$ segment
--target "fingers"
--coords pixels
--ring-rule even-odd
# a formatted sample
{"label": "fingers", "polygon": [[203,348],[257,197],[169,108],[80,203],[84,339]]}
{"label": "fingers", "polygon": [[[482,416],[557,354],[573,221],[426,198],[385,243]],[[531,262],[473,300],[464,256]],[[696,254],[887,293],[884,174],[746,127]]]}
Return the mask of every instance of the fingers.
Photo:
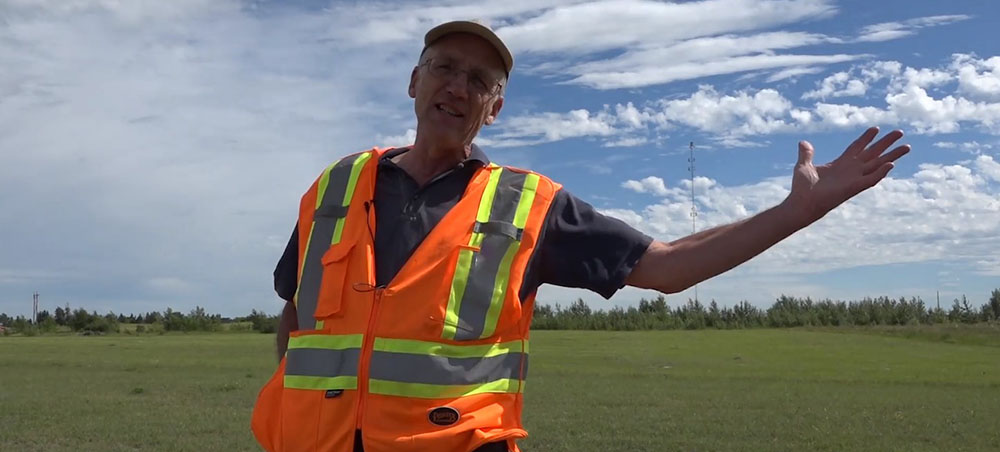
{"label": "fingers", "polygon": [[863,133],[853,142],[848,146],[843,155],[855,155],[863,151],[879,132],[879,128],[874,126],[869,128]]}
{"label": "fingers", "polygon": [[893,162],[905,155],[911,150],[910,146],[908,145],[902,145],[897,147],[888,153],[878,158],[870,160],[864,164],[862,174],[868,175],[868,174],[881,168],[883,164]]}
{"label": "fingers", "polygon": [[903,132],[899,130],[893,130],[875,143],[862,151],[858,154],[858,158],[864,161],[868,161],[877,157],[899,139],[903,136]]}
{"label": "fingers", "polygon": [[866,175],[860,180],[855,194],[859,193],[872,187],[884,179],[894,166],[894,164],[890,162],[886,162],[877,168],[876,170],[871,173]]}
{"label": "fingers", "polygon": [[811,144],[807,141],[800,141],[798,145],[798,160],[797,165],[811,164],[814,153],[814,150]]}

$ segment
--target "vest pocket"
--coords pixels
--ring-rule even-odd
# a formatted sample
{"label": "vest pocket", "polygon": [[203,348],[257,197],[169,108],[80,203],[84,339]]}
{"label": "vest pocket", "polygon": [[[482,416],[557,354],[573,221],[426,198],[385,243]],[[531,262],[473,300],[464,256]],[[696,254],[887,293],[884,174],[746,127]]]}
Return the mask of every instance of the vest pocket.
{"label": "vest pocket", "polygon": [[363,334],[334,335],[321,333],[297,331],[291,333],[288,351],[285,358],[281,404],[281,431],[282,443],[286,451],[309,450],[349,450],[338,446],[348,444],[353,440],[354,416],[357,399],[357,376]]}
{"label": "vest pocket", "polygon": [[319,294],[315,316],[318,320],[342,313],[342,306],[343,294],[348,278],[350,255],[354,247],[354,242],[341,242],[331,246],[324,254],[321,259],[323,267],[322,281]]}
{"label": "vest pocket", "polygon": [[290,451],[351,450],[348,445],[353,442],[355,422],[352,415],[357,402],[356,391],[345,391],[333,398],[327,398],[328,390],[306,390],[285,388],[282,403],[281,450]]}

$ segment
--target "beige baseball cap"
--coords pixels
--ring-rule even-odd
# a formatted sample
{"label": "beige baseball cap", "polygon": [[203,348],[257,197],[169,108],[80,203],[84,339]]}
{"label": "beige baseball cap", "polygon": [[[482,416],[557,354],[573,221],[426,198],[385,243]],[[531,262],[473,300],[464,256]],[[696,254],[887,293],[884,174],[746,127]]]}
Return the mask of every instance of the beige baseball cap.
{"label": "beige baseball cap", "polygon": [[462,20],[444,23],[436,26],[427,32],[425,36],[425,47],[429,45],[443,36],[454,33],[468,33],[476,35],[488,41],[497,51],[503,60],[508,76],[514,66],[514,60],[512,54],[500,38],[486,25],[478,21],[468,21]]}

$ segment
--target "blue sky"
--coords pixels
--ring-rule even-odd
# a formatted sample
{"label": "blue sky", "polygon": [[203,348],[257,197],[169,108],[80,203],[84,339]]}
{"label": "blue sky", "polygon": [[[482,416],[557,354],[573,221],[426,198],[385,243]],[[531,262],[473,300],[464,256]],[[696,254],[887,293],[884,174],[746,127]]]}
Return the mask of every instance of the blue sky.
{"label": "blue sky", "polygon": [[[798,139],[813,142],[818,163],[829,161],[869,125],[903,129],[913,149],[883,183],[745,265],[699,285],[699,298],[731,305],[743,299],[764,307],[781,294],[841,299],[883,295],[921,297],[931,304],[939,290],[945,303],[964,294],[980,305],[1000,283],[1000,48],[995,38],[1000,3],[972,1],[711,0],[692,2],[611,1],[401,2],[311,2],[16,0],[0,6],[0,254],[0,312],[28,314],[33,290],[42,293],[42,308],[65,305],[125,313],[201,307],[227,315],[279,308],[269,276],[295,221],[298,198],[324,166],[340,156],[373,146],[402,145],[412,139],[415,121],[405,87],[427,29],[447,19],[476,18],[490,22],[515,53],[516,65],[498,123],[483,130],[479,142],[494,161],[541,171],[598,208],[659,239],[672,240],[691,232],[687,143],[695,142],[697,229],[737,220],[779,203],[787,193]],[[537,297],[543,302],[565,304],[580,296],[596,307],[633,304],[654,293],[626,287],[609,302],[589,292],[544,286]],[[667,298],[672,305],[694,296],[688,291]]]}

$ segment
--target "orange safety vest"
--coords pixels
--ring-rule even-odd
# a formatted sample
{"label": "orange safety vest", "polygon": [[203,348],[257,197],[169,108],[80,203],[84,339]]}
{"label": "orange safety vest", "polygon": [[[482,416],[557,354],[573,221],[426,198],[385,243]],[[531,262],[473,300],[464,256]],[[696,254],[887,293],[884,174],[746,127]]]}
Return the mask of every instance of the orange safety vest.
{"label": "orange safety vest", "polygon": [[258,442],[269,452],[319,451],[352,452],[356,428],[362,431],[365,452],[437,451],[442,452],[469,452],[486,443],[506,440],[511,451],[519,450],[513,440],[527,436],[520,420],[529,349],[528,341],[535,294],[520,300],[519,290],[550,205],[560,185],[537,173],[490,164],[476,171],[459,202],[435,226],[388,285],[375,288],[373,199],[377,162],[385,150],[375,149],[343,158],[326,169],[302,199],[299,217],[299,283],[295,298],[299,330],[290,334],[288,350],[274,375],[260,392],[250,424]]}

